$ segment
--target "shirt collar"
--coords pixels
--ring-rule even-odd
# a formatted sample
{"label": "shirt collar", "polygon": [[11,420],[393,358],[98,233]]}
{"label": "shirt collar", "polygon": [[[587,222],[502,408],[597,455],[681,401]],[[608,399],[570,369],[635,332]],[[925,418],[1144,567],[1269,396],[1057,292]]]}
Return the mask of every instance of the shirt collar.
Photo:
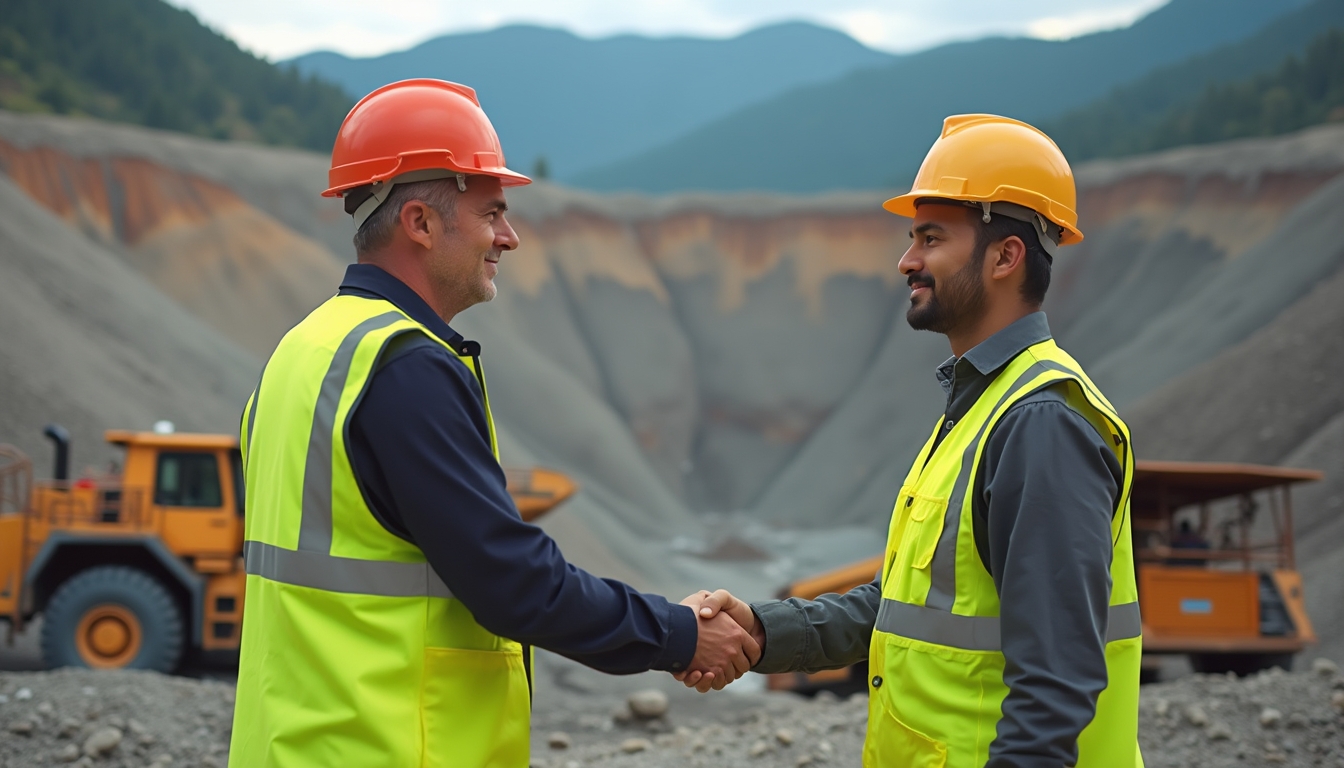
{"label": "shirt collar", "polygon": [[1029,347],[1052,338],[1045,312],[1038,311],[1021,318],[993,335],[965,353],[962,357],[981,374],[986,375],[998,369]]}
{"label": "shirt collar", "polygon": [[354,295],[383,299],[391,303],[415,321],[423,325],[460,354],[468,354],[467,346],[474,346],[474,342],[467,342],[462,335],[453,330],[417,293],[400,280],[376,265],[355,263],[348,266],[339,290],[339,295]]}

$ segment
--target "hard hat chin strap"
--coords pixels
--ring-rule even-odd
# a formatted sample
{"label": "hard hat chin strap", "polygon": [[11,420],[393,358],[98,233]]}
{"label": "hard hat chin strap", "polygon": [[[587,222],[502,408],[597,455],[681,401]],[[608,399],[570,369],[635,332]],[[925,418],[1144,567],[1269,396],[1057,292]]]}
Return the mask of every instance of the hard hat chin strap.
{"label": "hard hat chin strap", "polygon": [[1003,215],[1010,218],[1032,224],[1037,231],[1039,241],[1042,248],[1053,262],[1063,231],[1061,227],[1031,208],[1013,203],[1005,202],[967,201],[966,205],[980,208],[982,212],[982,221],[990,224],[993,214]]}
{"label": "hard hat chin strap", "polygon": [[466,193],[466,174],[445,169],[426,169],[402,174],[387,180],[372,183],[369,187],[369,196],[360,203],[352,213],[357,232],[372,214],[386,201],[395,186],[403,184],[451,178],[456,178],[458,188],[460,192]]}

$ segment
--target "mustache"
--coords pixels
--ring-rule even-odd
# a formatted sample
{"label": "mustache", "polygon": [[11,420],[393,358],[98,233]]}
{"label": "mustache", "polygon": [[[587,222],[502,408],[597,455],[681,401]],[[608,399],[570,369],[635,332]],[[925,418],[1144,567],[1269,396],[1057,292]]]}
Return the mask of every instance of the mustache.
{"label": "mustache", "polygon": [[931,274],[924,272],[911,274],[907,280],[908,286],[913,289],[919,287],[926,287],[931,288],[935,285],[935,281]]}

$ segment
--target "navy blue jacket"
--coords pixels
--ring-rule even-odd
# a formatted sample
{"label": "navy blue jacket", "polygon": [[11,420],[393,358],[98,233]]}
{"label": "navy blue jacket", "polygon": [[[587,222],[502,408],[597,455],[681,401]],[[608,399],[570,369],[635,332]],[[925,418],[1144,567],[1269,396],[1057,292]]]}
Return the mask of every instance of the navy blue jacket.
{"label": "navy blue jacket", "polygon": [[[650,669],[679,671],[690,664],[697,642],[697,620],[692,610],[610,579],[599,578],[567,562],[554,541],[542,529],[522,521],[506,488],[505,476],[492,453],[481,391],[474,372],[440,345],[417,334],[387,350],[349,424],[349,451],[357,482],[371,511],[389,532],[419,547],[435,571],[481,625],[494,634],[556,652],[607,673],[633,673]],[[479,345],[463,339],[405,284],[374,265],[358,264],[349,266],[339,294],[385,298],[462,354],[479,354]]]}

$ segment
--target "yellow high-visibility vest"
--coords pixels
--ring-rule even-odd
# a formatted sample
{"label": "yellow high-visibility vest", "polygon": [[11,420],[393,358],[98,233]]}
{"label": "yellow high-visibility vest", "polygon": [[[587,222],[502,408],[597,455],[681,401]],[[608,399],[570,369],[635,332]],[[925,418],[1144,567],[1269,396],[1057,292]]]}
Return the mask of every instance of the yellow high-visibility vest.
{"label": "yellow high-visibility vest", "polygon": [[[367,507],[349,460],[347,440],[349,419],[390,343],[407,334],[419,334],[456,351],[386,300],[337,295],[323,304],[283,337],[244,413],[241,438],[247,494],[245,527],[246,601],[230,758],[233,767],[438,766],[457,768],[525,768],[529,761],[530,694],[521,644],[485,631],[436,574],[419,548],[386,531]],[[476,374],[486,394],[477,358],[458,355]]]}
{"label": "yellow high-visibility vest", "polygon": [[1005,661],[1000,644],[998,594],[974,544],[971,488],[990,432],[1013,403],[1048,386],[1063,387],[1066,405],[1086,418],[1109,443],[1124,470],[1123,484],[1112,520],[1111,591],[1105,653],[1109,683],[1098,699],[1094,718],[1078,738],[1079,766],[1142,767],[1137,739],[1141,629],[1130,529],[1130,498],[1134,461],[1129,431],[1114,409],[1071,357],[1048,339],[1025,350],[1012,360],[934,450],[932,435],[917,457],[899,493],[890,524],[882,582],[882,600],[870,647],[870,709],[863,761],[870,768],[978,768],[986,763],[1008,689],[1003,680]]}

